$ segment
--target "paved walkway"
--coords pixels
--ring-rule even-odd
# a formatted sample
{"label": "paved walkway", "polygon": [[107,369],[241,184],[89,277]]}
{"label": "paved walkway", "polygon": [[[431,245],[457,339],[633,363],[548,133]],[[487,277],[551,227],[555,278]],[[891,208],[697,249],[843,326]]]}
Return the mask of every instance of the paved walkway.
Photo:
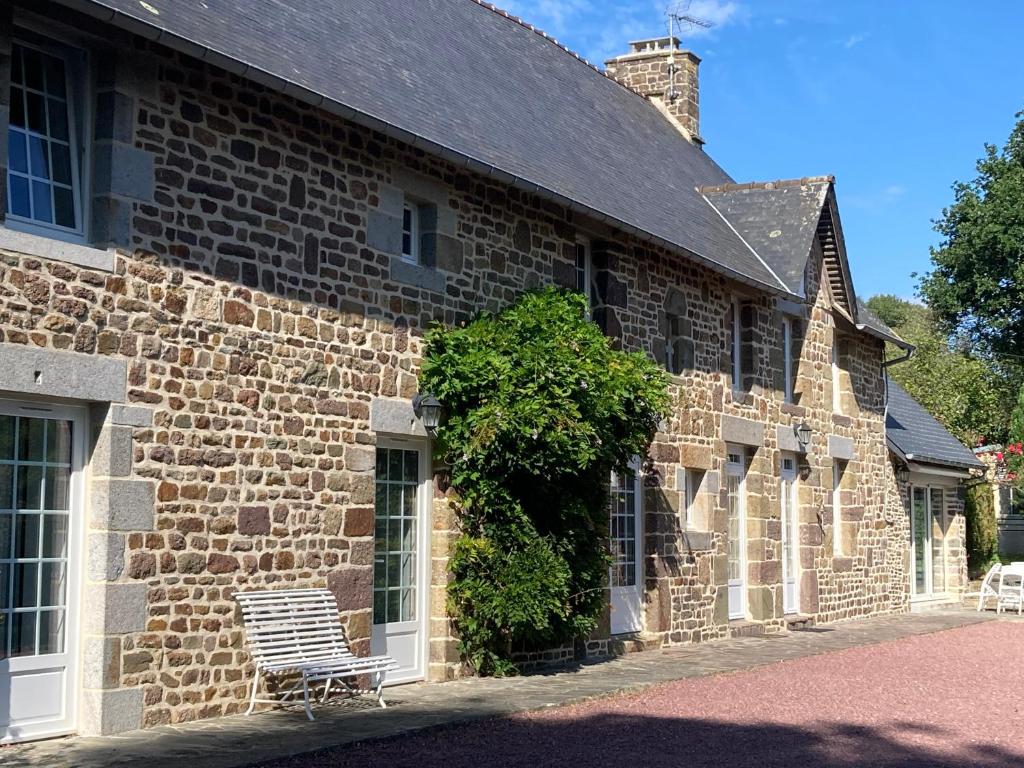
{"label": "paved walkway", "polygon": [[390,689],[388,710],[380,710],[369,700],[339,703],[316,709],[316,722],[309,723],[300,709],[267,711],[250,717],[236,716],[178,726],[161,727],[112,737],[60,739],[0,749],[0,765],[57,768],[114,768],[120,766],[144,766],[148,768],[181,768],[192,763],[203,768],[237,768],[322,749],[434,727],[569,704],[616,693],[634,692],[658,683],[758,667],[789,659],[795,659],[993,620],[996,616],[963,610],[948,610],[868,619],[759,638],[736,638],[717,642],[628,655],[612,660],[515,678],[499,679],[470,679],[443,684],[420,684]]}

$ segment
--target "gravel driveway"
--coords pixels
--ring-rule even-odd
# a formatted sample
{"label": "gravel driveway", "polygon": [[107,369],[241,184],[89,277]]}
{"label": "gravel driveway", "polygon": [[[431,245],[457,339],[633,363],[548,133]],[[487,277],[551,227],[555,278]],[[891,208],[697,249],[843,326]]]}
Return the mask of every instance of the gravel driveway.
{"label": "gravel driveway", "polygon": [[811,657],[738,673],[685,680],[631,695],[358,745],[268,764],[266,768],[381,767],[394,768],[476,768],[480,766],[601,766],[627,768],[634,766],[762,768],[816,766],[911,766],[915,768],[983,768],[1024,765],[1024,623],[994,622]]}

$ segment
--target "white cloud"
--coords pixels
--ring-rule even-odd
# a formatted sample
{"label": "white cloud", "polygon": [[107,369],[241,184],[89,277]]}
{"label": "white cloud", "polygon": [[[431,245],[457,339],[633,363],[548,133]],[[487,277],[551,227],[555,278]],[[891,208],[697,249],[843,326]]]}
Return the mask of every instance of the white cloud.
{"label": "white cloud", "polygon": [[527,22],[556,37],[562,36],[592,11],[591,3],[587,0],[511,0],[497,5],[512,14],[521,17]]}
{"label": "white cloud", "polygon": [[867,34],[861,34],[852,34],[842,43],[844,48],[850,49],[865,41],[870,36]]}
{"label": "white cloud", "polygon": [[857,194],[841,195],[840,204],[848,208],[855,208],[866,211],[875,211],[883,209],[904,197],[908,191],[906,187],[898,183],[890,183],[882,188],[866,194]]}

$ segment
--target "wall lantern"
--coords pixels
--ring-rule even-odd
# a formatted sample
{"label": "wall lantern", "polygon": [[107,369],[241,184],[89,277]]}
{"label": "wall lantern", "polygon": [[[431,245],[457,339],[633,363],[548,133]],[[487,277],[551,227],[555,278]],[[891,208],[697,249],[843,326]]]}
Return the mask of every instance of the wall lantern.
{"label": "wall lantern", "polygon": [[910,478],[910,470],[907,464],[903,463],[898,466],[895,471],[896,481],[901,484],[905,484],[909,482]]}
{"label": "wall lantern", "polygon": [[812,428],[805,422],[794,426],[794,431],[798,442],[802,449],[802,450],[806,451],[810,443],[812,435]]}
{"label": "wall lantern", "polygon": [[428,433],[433,435],[436,431],[440,421],[442,408],[441,402],[433,395],[429,393],[422,393],[415,396],[413,400],[413,405],[414,411],[419,417]]}

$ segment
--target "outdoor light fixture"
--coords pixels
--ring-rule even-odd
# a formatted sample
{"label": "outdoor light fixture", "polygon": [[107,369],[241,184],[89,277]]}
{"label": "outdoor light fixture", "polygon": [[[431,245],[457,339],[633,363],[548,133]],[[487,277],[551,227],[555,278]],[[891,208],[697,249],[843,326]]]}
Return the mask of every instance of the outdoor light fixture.
{"label": "outdoor light fixture", "polygon": [[812,435],[812,428],[805,422],[798,425],[794,425],[794,431],[799,444],[804,451],[806,451],[810,443]]}
{"label": "outdoor light fixture", "polygon": [[440,401],[433,395],[429,393],[424,393],[415,395],[413,402],[413,407],[415,412],[419,417],[428,433],[433,434],[435,433],[440,421],[442,406]]}
{"label": "outdoor light fixture", "polygon": [[896,479],[898,483],[905,484],[909,482],[910,478],[910,470],[908,465],[904,463],[899,465],[896,469],[895,472]]}

